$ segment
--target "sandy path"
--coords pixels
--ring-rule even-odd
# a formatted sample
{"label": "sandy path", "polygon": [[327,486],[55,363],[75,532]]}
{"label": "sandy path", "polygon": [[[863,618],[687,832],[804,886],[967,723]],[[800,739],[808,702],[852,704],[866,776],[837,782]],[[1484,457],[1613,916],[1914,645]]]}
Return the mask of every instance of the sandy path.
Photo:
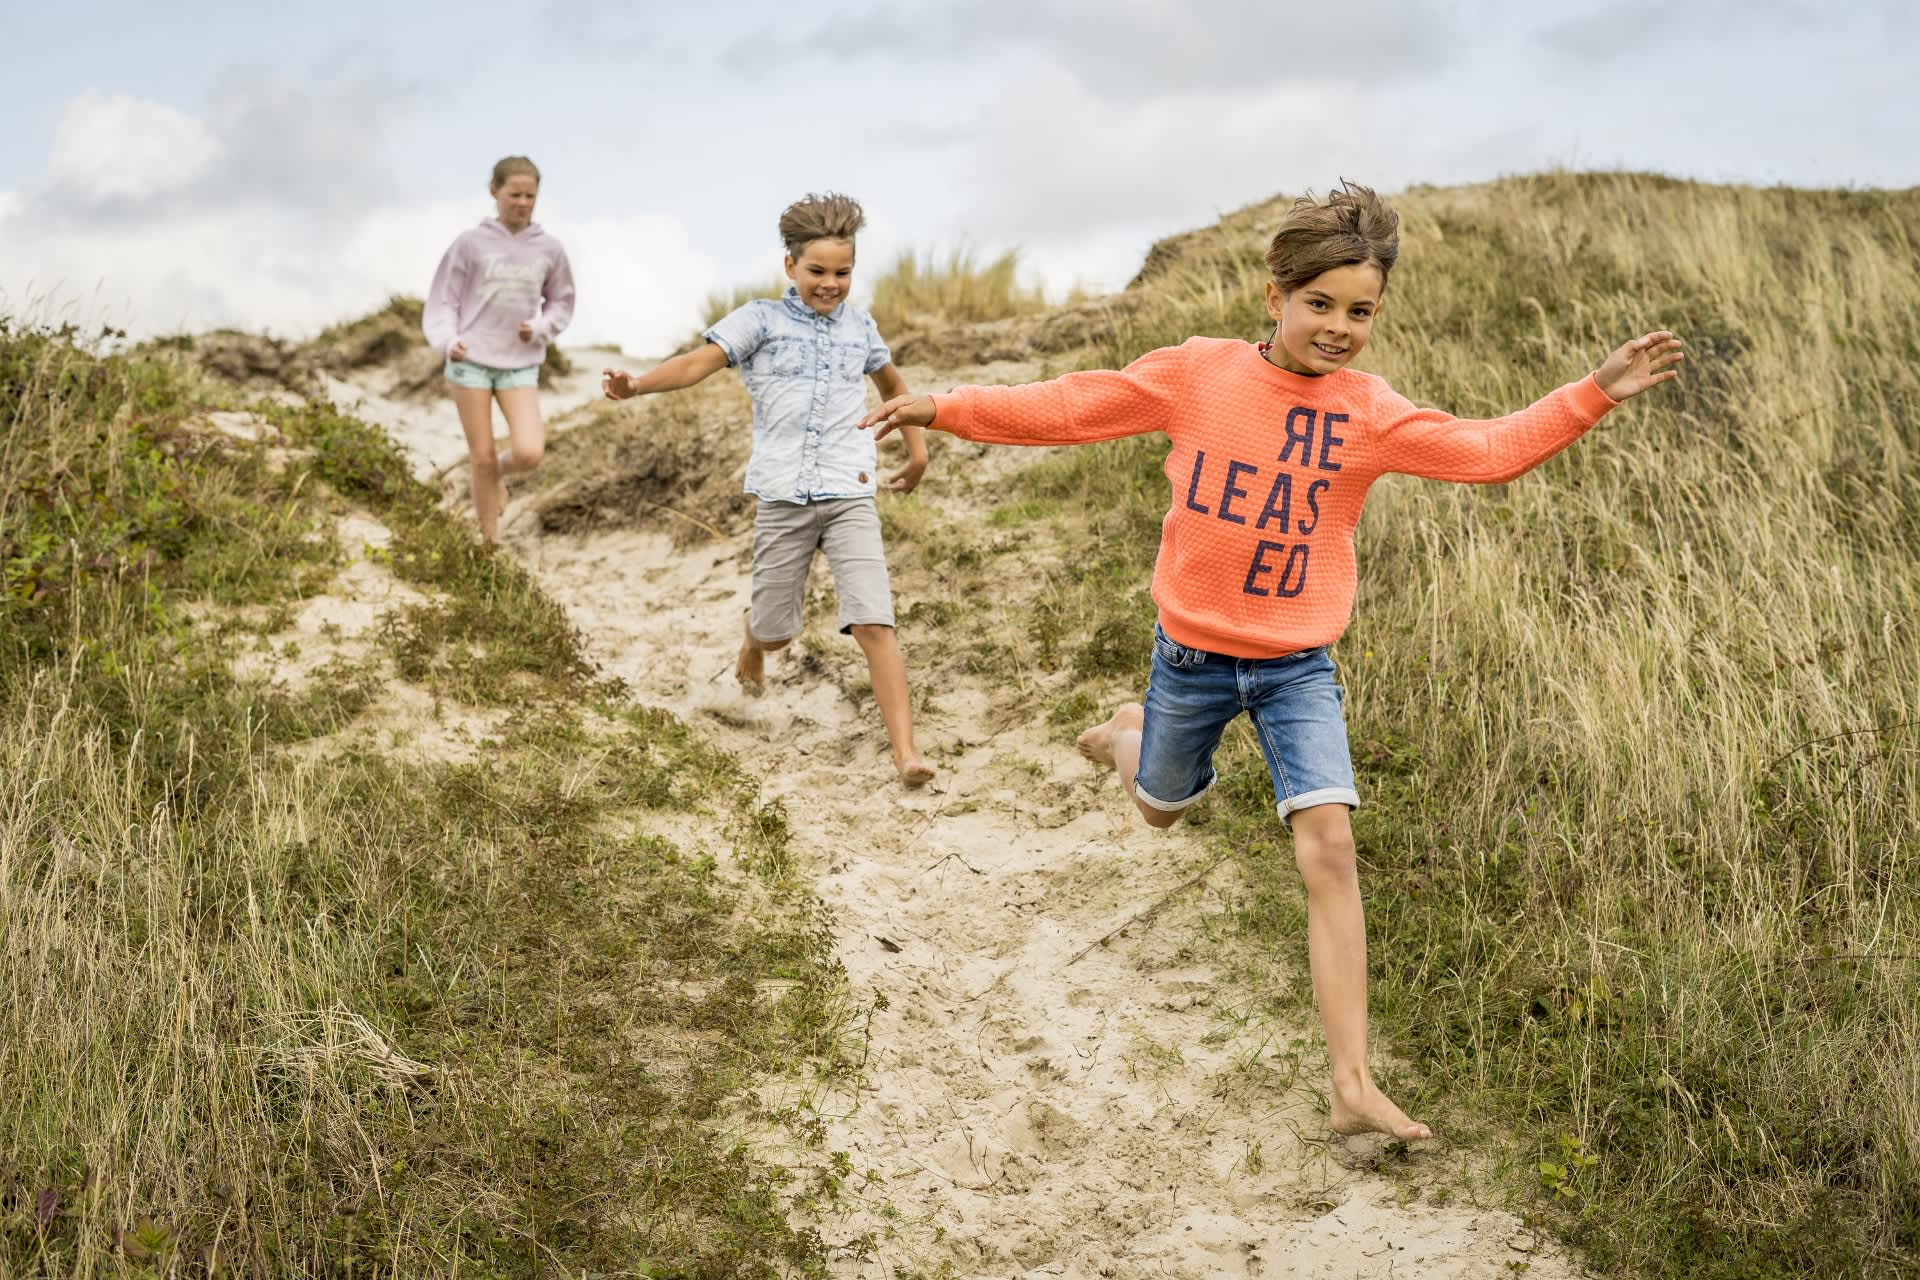
{"label": "sandy path", "polygon": [[[568,610],[606,670],[627,680],[641,701],[669,708],[764,774],[763,795],[786,806],[796,854],[815,867],[857,1003],[883,994],[887,1007],[872,1016],[865,1088],[806,1099],[827,1122],[826,1149],[851,1155],[850,1191],[870,1172],[881,1180],[845,1197],[820,1226],[837,1243],[873,1234],[835,1266],[838,1275],[1007,1277],[1288,1276],[1396,1277],[1577,1276],[1578,1270],[1507,1213],[1429,1194],[1458,1178],[1459,1158],[1444,1147],[1389,1160],[1329,1137],[1324,1122],[1324,1059],[1317,1027],[1281,1042],[1225,1007],[1209,958],[1234,943],[1222,912],[1240,884],[1234,863],[1214,867],[1196,888],[1172,895],[1215,859],[1199,837],[1149,831],[1104,774],[1030,724],[995,724],[986,687],[963,678],[936,689],[917,729],[943,775],[925,792],[897,785],[856,646],[833,631],[825,568],[817,563],[809,635],[771,660],[766,694],[747,699],[730,676],[749,585],[745,539],[677,546],[645,530],[556,537],[509,519],[505,543]],[[933,486],[927,495],[958,515],[977,499]],[[1100,946],[1097,941],[1164,900],[1166,908]],[[903,635],[909,663],[930,636]]]}
{"label": "sandy path", "polygon": [[[392,379],[387,372],[378,368],[347,379],[319,374],[322,393],[344,411],[381,426],[403,447],[422,478],[436,477],[464,463],[466,446],[456,410],[445,393],[421,397],[389,397],[377,388]],[[600,371],[607,366],[636,372],[657,363],[599,349],[568,349],[574,372],[556,379],[554,386],[540,394],[543,415],[550,425],[580,407],[600,398]],[[503,439],[507,428],[496,409],[495,429]]]}

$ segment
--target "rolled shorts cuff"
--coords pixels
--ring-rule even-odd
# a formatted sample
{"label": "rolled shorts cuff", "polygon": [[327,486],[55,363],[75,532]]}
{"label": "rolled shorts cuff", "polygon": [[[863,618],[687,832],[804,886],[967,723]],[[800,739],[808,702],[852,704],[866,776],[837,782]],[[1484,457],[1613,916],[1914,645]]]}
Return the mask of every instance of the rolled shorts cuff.
{"label": "rolled shorts cuff", "polygon": [[1192,795],[1184,800],[1168,801],[1160,799],[1152,795],[1139,785],[1137,773],[1134,782],[1134,795],[1139,802],[1159,811],[1173,813],[1181,812],[1207,795],[1218,782],[1218,772],[1211,769],[1203,786]]}
{"label": "rolled shorts cuff", "polygon": [[758,645],[767,646],[783,645],[789,643],[800,635],[798,630],[782,636],[762,636],[752,625],[750,620],[748,626],[748,631]]}
{"label": "rolled shorts cuff", "polygon": [[1281,798],[1276,805],[1281,820],[1287,820],[1294,811],[1325,804],[1345,804],[1350,810],[1361,807],[1356,790],[1340,787],[1329,787]]}
{"label": "rolled shorts cuff", "polygon": [[843,617],[839,618],[839,633],[850,634],[854,626],[884,626],[891,629],[896,627],[895,619],[889,611],[885,616],[856,616],[851,618]]}

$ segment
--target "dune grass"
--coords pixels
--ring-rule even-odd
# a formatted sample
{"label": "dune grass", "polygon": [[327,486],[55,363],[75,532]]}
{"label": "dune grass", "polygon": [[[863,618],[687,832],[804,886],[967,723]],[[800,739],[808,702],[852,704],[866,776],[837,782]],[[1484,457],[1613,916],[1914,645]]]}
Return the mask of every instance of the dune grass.
{"label": "dune grass", "polygon": [[[1912,235],[1920,194],[1728,189],[1633,175],[1553,175],[1470,189],[1405,194],[1403,255],[1365,363],[1415,400],[1471,417],[1504,413],[1589,370],[1616,343],[1656,326],[1681,332],[1691,355],[1681,381],[1622,409],[1562,456],[1510,485],[1469,488],[1391,477],[1375,488],[1358,539],[1362,581],[1353,627],[1337,647],[1364,807],[1355,817],[1369,911],[1374,1009],[1390,1085],[1414,1111],[1498,1154],[1512,1190],[1607,1274],[1640,1277],[1883,1277],[1920,1270],[1920,471],[1920,261]],[[1143,595],[1167,498],[1158,437],[1074,450],[1027,471],[1007,507],[1065,512],[1084,548],[1036,605],[1030,633],[1073,637],[1062,655],[1082,680],[1058,705],[1067,721],[1146,671],[1151,602]],[[1198,333],[1261,338],[1265,217],[1193,246],[1147,282],[1099,364]],[[1221,797],[1200,820],[1250,867],[1256,888],[1241,921],[1253,956],[1276,950],[1304,973],[1304,906],[1256,750],[1238,733],[1227,741]],[[1276,1018],[1312,1017],[1304,983],[1267,997]]]}
{"label": "dune grass", "polygon": [[1020,284],[1018,252],[1010,250],[984,263],[973,250],[963,247],[951,250],[943,257],[933,252],[903,251],[875,282],[871,312],[882,333],[888,335],[1037,313],[1049,308],[1043,289]]}
{"label": "dune grass", "polygon": [[775,276],[763,283],[736,285],[729,289],[710,292],[703,305],[701,327],[702,332],[738,308],[755,299],[776,299],[782,296],[789,283],[784,277]]}
{"label": "dune grass", "polygon": [[[239,448],[195,423],[226,394],[158,355],[101,356],[59,333],[0,325],[0,1051],[0,1272],[11,1275],[634,1275],[723,1277],[821,1274],[827,1245],[786,1221],[783,1171],[760,1164],[734,1136],[744,1091],[759,1073],[800,1064],[835,1069],[845,989],[815,902],[788,878],[784,823],[733,761],[595,678],[561,612],[414,481],[385,436],[322,405],[270,410],[282,449]],[[233,661],[329,580],[343,557],[332,528],[349,502],[392,529],[387,566],[429,601],[387,625],[385,649],[296,690],[238,674]],[[461,764],[390,759],[352,721],[399,674],[466,706],[499,707],[497,729]],[[677,813],[697,817],[713,842],[680,843],[660,833]]]}
{"label": "dune grass", "polygon": [[[1010,250],[984,263],[971,248],[961,247],[946,252],[904,250],[874,278],[870,311],[884,336],[1042,312],[1050,306],[1041,288],[1020,285],[1018,253]],[[763,285],[745,284],[709,294],[703,309],[702,330],[750,300],[782,297],[790,282],[778,275]]]}
{"label": "dune grass", "polygon": [[[847,1014],[822,923],[787,866],[782,815],[759,805],[736,764],[597,681],[558,609],[433,502],[377,433],[322,406],[276,411],[292,460],[227,447],[190,423],[222,397],[159,356],[99,357],[63,334],[0,332],[0,1133],[0,1271],[40,1273],[817,1275],[829,1248],[782,1214],[784,1175],[728,1139],[724,1120],[755,1073],[804,1058],[832,1070]],[[1680,330],[1693,356],[1682,381],[1626,407],[1562,456],[1511,485],[1477,488],[1389,478],[1370,497],[1355,624],[1337,648],[1365,809],[1357,813],[1383,1080],[1409,1108],[1489,1155],[1512,1195],[1610,1276],[1891,1277],[1920,1268],[1920,271],[1912,237],[1920,194],[1726,189],[1631,175],[1559,175],[1401,196],[1406,243],[1367,363],[1416,400],[1472,416],[1519,408],[1649,326]],[[1022,473],[989,531],[1049,522],[1078,549],[1022,607],[1021,632],[1070,682],[1024,681],[1064,736],[1144,674],[1152,606],[1144,591],[1168,494],[1152,439],[1071,450]],[[390,622],[379,661],[291,691],[237,676],[231,660],[336,571],[332,519],[351,501],[393,529],[392,570],[428,597]],[[1224,785],[1195,821],[1248,868],[1238,989],[1222,1000],[1293,1028],[1312,1016],[1304,983],[1262,986],[1271,958],[1305,973],[1303,904],[1255,749],[1238,733],[1223,748]],[[1116,309],[1102,364],[1196,333],[1264,337],[1259,256],[1276,205],[1189,240]],[[472,764],[407,765],[345,731],[394,674],[505,717]],[[674,843],[661,822],[697,812],[719,848]],[[920,624],[972,626],[963,607],[940,604]],[[949,558],[1035,544],[972,539]]]}

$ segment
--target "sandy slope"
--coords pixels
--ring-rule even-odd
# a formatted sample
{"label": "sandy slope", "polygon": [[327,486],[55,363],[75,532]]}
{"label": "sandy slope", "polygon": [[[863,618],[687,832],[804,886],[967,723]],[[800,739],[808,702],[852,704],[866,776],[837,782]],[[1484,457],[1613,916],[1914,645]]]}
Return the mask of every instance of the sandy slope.
{"label": "sandy slope", "polygon": [[[1210,961],[1234,943],[1220,913],[1239,888],[1235,863],[1217,865],[1201,839],[1145,829],[1111,781],[1034,725],[998,723],[979,679],[957,676],[932,691],[919,733],[944,772],[931,789],[910,793],[895,782],[856,646],[834,633],[824,564],[817,564],[809,636],[773,660],[766,694],[747,699],[730,677],[749,581],[745,539],[713,539],[682,548],[654,531],[548,536],[508,513],[505,542],[573,616],[605,668],[765,773],[764,794],[786,806],[797,854],[814,866],[857,1000],[886,999],[872,1018],[865,1086],[808,1101],[827,1119],[827,1148],[852,1156],[851,1189],[878,1175],[820,1224],[830,1241],[871,1240],[848,1250],[839,1274],[886,1278],[897,1268],[972,1277],[1316,1276],[1433,1277],[1579,1274],[1509,1213],[1474,1206],[1459,1187],[1462,1157],[1438,1143],[1411,1155],[1331,1138],[1324,1125],[1324,1060],[1316,1027],[1281,1042],[1235,1017]],[[432,473],[460,454],[450,406],[391,406],[363,397],[359,411],[388,424]],[[961,515],[986,498],[934,475],[923,497]],[[545,398],[550,422],[593,394],[589,380]],[[978,456],[980,468],[1019,466],[1014,450]],[[930,636],[902,634],[911,669]]]}
{"label": "sandy slope", "polygon": [[[437,476],[461,465],[466,457],[466,447],[457,413],[446,396],[396,397],[385,395],[378,389],[391,380],[378,368],[345,379],[321,373],[317,376],[322,393],[342,410],[383,427],[406,450],[421,477]],[[607,367],[639,371],[654,363],[599,349],[572,350],[573,372],[558,378],[553,388],[540,394],[543,414],[550,423],[600,396],[601,369]],[[504,440],[506,427],[496,411],[496,429]]]}

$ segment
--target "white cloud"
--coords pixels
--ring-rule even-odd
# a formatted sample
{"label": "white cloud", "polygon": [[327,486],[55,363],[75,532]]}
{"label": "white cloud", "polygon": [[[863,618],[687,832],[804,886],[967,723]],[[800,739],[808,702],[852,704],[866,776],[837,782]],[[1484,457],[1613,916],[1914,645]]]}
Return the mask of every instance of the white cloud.
{"label": "white cloud", "polygon": [[[339,240],[316,240],[300,215],[229,209],[176,213],[113,229],[33,225],[18,217],[0,217],[0,312],[25,309],[37,319],[73,319],[88,327],[109,323],[139,336],[230,327],[296,338],[376,308],[395,293],[424,295],[442,251],[483,213],[471,200],[375,209],[348,226]],[[571,344],[609,341],[641,354],[669,350],[697,326],[699,302],[714,283],[713,263],[693,250],[687,226],[661,214],[579,220],[553,230],[567,248],[578,285],[580,303],[564,341]]]}
{"label": "white cloud", "polygon": [[1224,212],[1287,190],[1327,187],[1342,175],[1340,165],[1359,181],[1373,176],[1359,161],[1370,147],[1374,131],[1364,110],[1309,90],[1233,90],[1172,100],[1115,105],[1089,90],[1039,77],[995,103],[969,156],[973,171],[956,188],[975,193],[971,206],[955,209],[956,224],[989,245],[1015,244],[1056,294],[1077,281],[1096,289],[1124,286],[1156,238],[1213,222]]}
{"label": "white cloud", "polygon": [[35,222],[17,216],[0,225],[0,295],[16,305],[29,301],[38,318],[73,318],[86,324],[111,323],[138,336],[230,326],[287,335],[306,333],[380,301],[385,295],[362,275],[310,247],[281,220],[260,218],[257,211],[209,210],[161,215],[117,228]]}
{"label": "white cloud", "polygon": [[574,321],[562,341],[579,344],[611,340],[633,354],[662,354],[691,334],[700,322],[700,305],[717,283],[713,260],[695,251],[688,226],[677,218],[656,213],[612,217],[594,217],[547,224],[566,247],[580,295]]}
{"label": "white cloud", "polygon": [[201,120],[163,104],[144,101],[125,94],[105,94],[89,90],[69,104],[56,129],[51,150],[48,176],[53,184],[92,200],[140,199],[188,186],[207,172],[221,152],[220,143]]}
{"label": "white cloud", "polygon": [[[207,120],[123,95],[83,94],[67,106],[42,180],[0,195],[0,310],[26,311],[37,319],[115,325],[137,336],[229,326],[297,338],[374,308],[394,293],[424,295],[438,260],[455,235],[492,211],[484,197],[351,206],[314,198],[302,174],[333,182],[343,160],[340,133],[324,121],[339,94],[266,81],[234,79],[213,98]],[[674,217],[645,212],[615,217],[583,217],[550,227],[569,251],[581,297],[568,342],[612,341],[640,354],[670,349],[697,325],[699,304],[715,281],[712,261],[694,250],[688,226]],[[261,169],[267,134],[281,127],[301,144]],[[363,150],[353,161],[360,173],[379,160]],[[348,187],[358,201],[365,184]]]}
{"label": "white cloud", "polygon": [[282,74],[247,70],[229,73],[213,85],[207,101],[206,121],[224,146],[224,162],[210,174],[203,198],[279,206],[299,205],[334,215],[350,215],[369,204],[369,193],[387,193],[395,187],[386,143],[397,126],[405,122],[417,104],[414,90],[376,76],[305,81]]}

